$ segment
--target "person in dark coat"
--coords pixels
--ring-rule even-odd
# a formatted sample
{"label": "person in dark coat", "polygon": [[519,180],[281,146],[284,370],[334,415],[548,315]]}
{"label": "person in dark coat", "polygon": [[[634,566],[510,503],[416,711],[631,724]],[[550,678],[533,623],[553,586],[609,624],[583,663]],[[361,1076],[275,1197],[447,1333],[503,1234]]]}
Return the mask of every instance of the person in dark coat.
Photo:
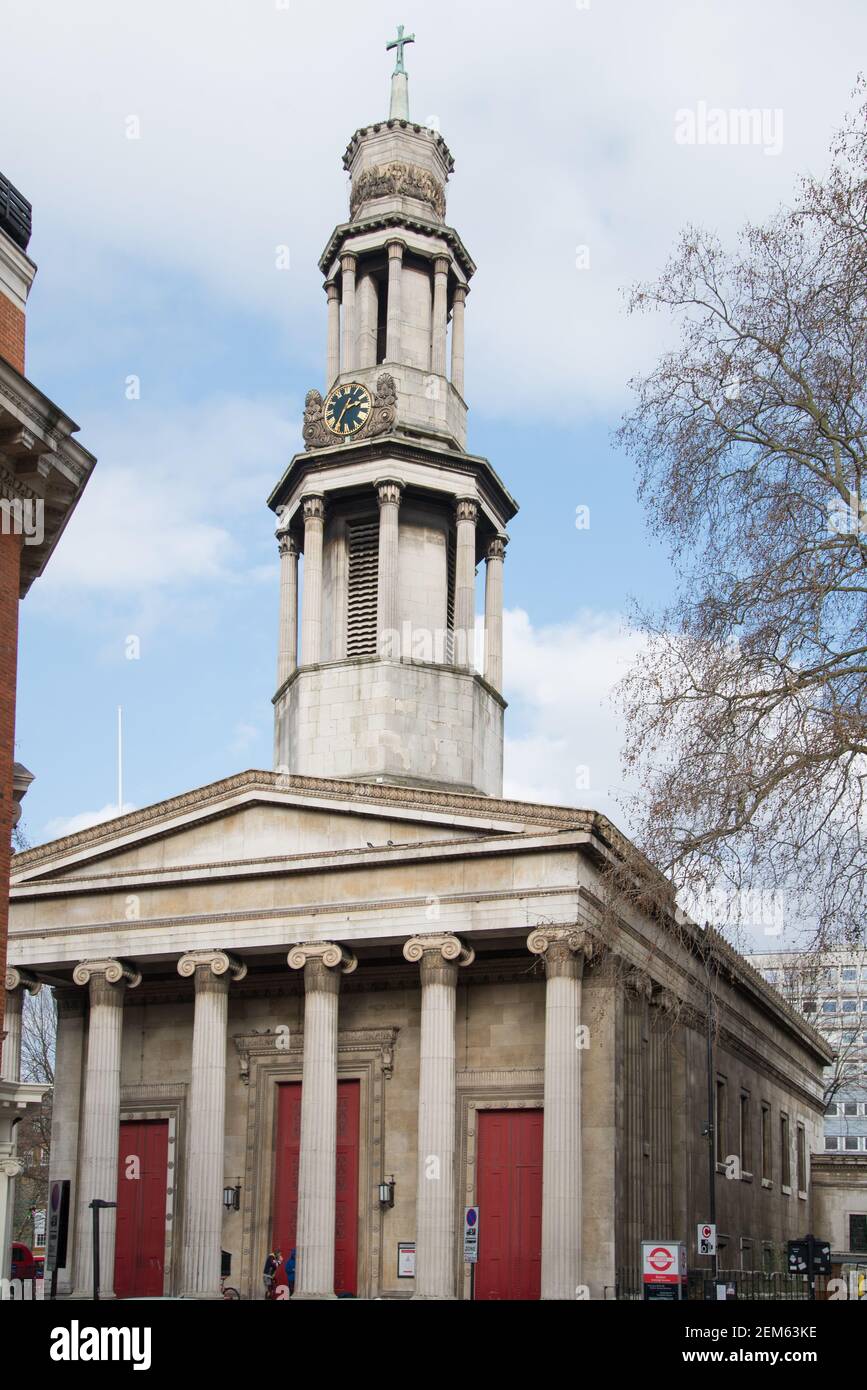
{"label": "person in dark coat", "polygon": [[285,1261],[285,1265],[284,1270],[286,1283],[288,1287],[290,1296],[294,1293],[296,1274],[296,1250],[294,1247],[290,1252]]}

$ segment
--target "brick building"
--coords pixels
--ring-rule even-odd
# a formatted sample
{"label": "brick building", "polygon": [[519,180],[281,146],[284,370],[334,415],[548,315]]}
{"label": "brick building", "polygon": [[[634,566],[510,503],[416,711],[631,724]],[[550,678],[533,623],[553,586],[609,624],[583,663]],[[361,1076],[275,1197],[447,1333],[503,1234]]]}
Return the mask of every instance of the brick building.
{"label": "brick building", "polygon": [[0,1048],[0,1233],[4,1239],[0,1274],[5,1274],[9,1253],[10,1188],[19,1166],[15,1157],[14,1128],[25,1107],[39,1100],[45,1088],[19,1085],[22,989],[40,987],[32,978],[7,969],[8,899],[12,831],[20,813],[20,800],[33,777],[14,757],[19,603],[44,568],[84,488],[96,460],[71,437],[79,427],[25,377],[26,304],[37,268],[27,254],[31,230],[31,206],[4,176],[0,175],[0,972],[8,985],[0,998]]}

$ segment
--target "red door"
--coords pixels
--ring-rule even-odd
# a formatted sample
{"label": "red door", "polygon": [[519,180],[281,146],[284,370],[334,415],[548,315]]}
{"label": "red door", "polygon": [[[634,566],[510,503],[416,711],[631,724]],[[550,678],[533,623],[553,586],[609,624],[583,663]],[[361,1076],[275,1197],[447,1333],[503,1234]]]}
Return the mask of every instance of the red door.
{"label": "red door", "polygon": [[[335,1294],[357,1294],[358,1183],[360,1083],[356,1081],[340,1081],[338,1085],[337,1118],[335,1257]],[[279,1085],[272,1248],[280,1247],[286,1257],[296,1244],[301,1103],[301,1083],[284,1083]]]}
{"label": "red door", "polygon": [[477,1202],[479,1209],[479,1256],[475,1276],[475,1298],[481,1300],[531,1300],[540,1298],[541,1266],[542,1168],[543,1110],[515,1110],[511,1111],[478,1111]]}
{"label": "red door", "polygon": [[168,1120],[125,1121],[120,1124],[114,1287],[117,1297],[162,1295],[164,1291],[168,1134]]}

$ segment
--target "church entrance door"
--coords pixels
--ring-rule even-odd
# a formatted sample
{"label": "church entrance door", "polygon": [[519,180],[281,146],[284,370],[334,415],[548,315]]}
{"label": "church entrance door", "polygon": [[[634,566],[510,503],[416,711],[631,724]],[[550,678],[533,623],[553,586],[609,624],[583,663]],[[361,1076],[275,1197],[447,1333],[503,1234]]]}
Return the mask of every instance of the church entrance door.
{"label": "church entrance door", "polygon": [[540,1298],[541,1272],[542,1177],[543,1110],[478,1110],[477,1201],[479,1208],[479,1257],[475,1274],[475,1299],[480,1300],[532,1300]]}
{"label": "church entrance door", "polygon": [[168,1141],[168,1120],[124,1121],[120,1123],[114,1288],[118,1298],[160,1296],[164,1291]]}
{"label": "church entrance door", "polygon": [[[359,1081],[347,1080],[338,1082],[337,1116],[335,1259],[335,1293],[357,1295],[359,1130],[360,1086]],[[296,1245],[300,1141],[301,1083],[283,1083],[278,1086],[278,1108],[272,1239],[272,1249],[279,1245],[286,1257]]]}

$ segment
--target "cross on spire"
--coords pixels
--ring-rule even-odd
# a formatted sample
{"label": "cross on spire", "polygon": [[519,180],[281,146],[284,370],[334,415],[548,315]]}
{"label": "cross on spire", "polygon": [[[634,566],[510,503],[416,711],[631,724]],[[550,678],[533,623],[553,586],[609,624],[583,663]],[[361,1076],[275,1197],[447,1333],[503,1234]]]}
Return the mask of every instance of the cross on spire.
{"label": "cross on spire", "polygon": [[394,71],[394,75],[407,72],[404,65],[404,48],[406,44],[411,43],[415,41],[415,34],[404,37],[404,25],[398,25],[397,38],[388,42],[387,46],[387,51],[397,48],[396,66]]}

